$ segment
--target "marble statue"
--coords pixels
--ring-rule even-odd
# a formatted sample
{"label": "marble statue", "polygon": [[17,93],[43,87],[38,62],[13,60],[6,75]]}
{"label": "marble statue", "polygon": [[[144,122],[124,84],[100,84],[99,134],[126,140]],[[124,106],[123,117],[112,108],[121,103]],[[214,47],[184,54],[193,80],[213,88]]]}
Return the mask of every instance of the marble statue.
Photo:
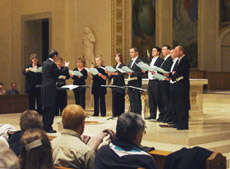
{"label": "marble statue", "polygon": [[94,35],[90,29],[91,28],[85,27],[84,30],[84,34],[85,34],[82,41],[84,54],[84,58],[86,66],[87,67],[91,66],[93,64],[94,66],[94,49],[95,43],[96,39],[95,41],[95,37]]}

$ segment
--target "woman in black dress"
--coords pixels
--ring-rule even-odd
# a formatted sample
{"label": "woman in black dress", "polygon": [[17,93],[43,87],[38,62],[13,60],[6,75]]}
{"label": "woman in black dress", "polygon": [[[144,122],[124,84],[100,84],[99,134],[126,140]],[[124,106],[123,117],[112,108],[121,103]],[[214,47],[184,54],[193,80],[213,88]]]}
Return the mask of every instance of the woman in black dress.
{"label": "woman in black dress", "polygon": [[[112,109],[113,117],[117,117],[121,115],[121,114],[125,112],[125,89],[117,88],[112,88]],[[113,82],[113,85],[120,86],[125,86],[124,75],[124,73],[121,73],[118,71],[113,73],[108,73],[109,77],[110,75],[110,81],[112,78]],[[117,53],[115,57],[116,65],[113,67],[116,69],[121,69],[121,68],[126,65],[122,62],[122,55],[121,53]]]}
{"label": "woman in black dress", "polygon": [[93,75],[89,72],[88,71],[89,76],[93,79],[92,91],[91,92],[94,96],[94,112],[93,116],[98,116],[99,114],[99,105],[100,103],[100,108],[101,116],[106,116],[106,110],[105,99],[106,89],[105,87],[101,87],[101,85],[106,85],[107,74],[105,72],[104,66],[102,65],[102,61],[103,62],[101,57],[96,57],[95,59],[96,63],[96,67],[95,67],[98,71],[99,73],[97,75]]}
{"label": "woman in black dress", "polygon": [[[41,65],[39,64],[38,63],[38,58],[37,54],[31,54],[30,59],[32,63],[26,66],[24,70],[23,71],[24,76],[25,74],[26,80],[25,87],[25,91],[28,95],[29,105],[29,109],[32,110],[36,110],[40,115],[42,112],[41,103],[40,101],[41,89],[35,86],[40,85],[41,85],[42,79],[42,72],[38,70],[41,69]],[[36,107],[35,105],[36,103]]]}
{"label": "woman in black dress", "polygon": [[66,80],[70,78],[69,71],[68,73],[69,69],[67,69],[62,66],[63,64],[63,60],[62,58],[58,58],[57,62],[56,62],[58,69],[62,70],[60,75],[58,78],[57,85],[57,102],[56,115],[61,115],[61,114],[63,110],[67,105],[67,91],[60,88],[65,85],[66,85]]}
{"label": "woman in black dress", "polygon": [[[78,71],[84,76],[79,76],[73,75],[70,73],[71,78],[74,80],[73,83],[73,85],[86,85],[85,79],[86,81],[87,77],[87,72],[85,68],[83,67],[84,65],[84,61],[80,58],[78,58],[77,61],[77,68],[76,68],[72,71]],[[79,87],[73,90],[75,98],[75,104],[79,104],[78,105],[82,106],[83,109],[85,109],[85,98],[86,88],[82,87]]]}

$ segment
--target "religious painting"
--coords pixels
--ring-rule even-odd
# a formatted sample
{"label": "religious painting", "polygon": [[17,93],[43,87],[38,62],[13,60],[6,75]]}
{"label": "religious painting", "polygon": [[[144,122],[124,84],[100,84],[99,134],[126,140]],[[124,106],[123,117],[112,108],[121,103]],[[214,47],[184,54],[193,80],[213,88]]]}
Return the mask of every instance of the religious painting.
{"label": "religious painting", "polygon": [[155,0],[133,0],[132,9],[132,45],[133,47],[137,47],[139,50],[139,56],[144,60],[142,61],[148,62],[151,54],[151,50],[153,46],[155,43],[155,20],[156,16],[155,11],[156,5]]}
{"label": "religious painting", "polygon": [[184,46],[186,55],[189,58],[190,62],[191,68],[197,68],[198,66],[198,1],[200,0],[173,0],[173,46],[180,45]]}
{"label": "religious painting", "polygon": [[222,28],[227,26],[230,25],[230,0],[220,0],[220,27]]}

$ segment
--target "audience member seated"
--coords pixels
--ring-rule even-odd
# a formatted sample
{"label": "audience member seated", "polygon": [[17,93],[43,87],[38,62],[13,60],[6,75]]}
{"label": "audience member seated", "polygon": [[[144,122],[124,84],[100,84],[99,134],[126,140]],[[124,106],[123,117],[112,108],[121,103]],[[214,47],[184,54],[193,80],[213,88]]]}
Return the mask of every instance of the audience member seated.
{"label": "audience member seated", "polygon": [[5,95],[6,93],[6,91],[4,89],[4,84],[2,83],[0,83],[0,95]]}
{"label": "audience member seated", "polygon": [[54,165],[59,166],[74,168],[89,169],[94,169],[95,152],[99,145],[102,141],[104,137],[108,135],[109,132],[102,132],[94,137],[88,138],[90,137],[83,137],[82,134],[84,132],[85,124],[86,113],[81,106],[73,104],[74,105],[69,105],[63,110],[62,115],[63,130],[60,136],[51,141],[52,146],[53,150],[53,157]]}
{"label": "audience member seated", "polygon": [[8,148],[2,148],[1,146],[0,153],[0,168],[3,169],[20,169],[20,166],[18,157]]}
{"label": "audience member seated", "polygon": [[10,136],[9,141],[10,148],[14,151],[16,155],[19,155],[20,153],[20,140],[23,133],[28,129],[37,128],[42,129],[43,125],[40,115],[35,111],[31,110],[25,110],[27,111],[23,112],[20,118],[20,126],[21,130],[16,132]]}
{"label": "audience member seated", "polygon": [[16,83],[11,83],[11,89],[7,90],[6,94],[9,95],[18,95],[19,93],[20,92],[16,89],[17,85]]}
{"label": "audience member seated", "polygon": [[157,169],[154,160],[151,155],[150,155],[141,149],[140,146],[142,139],[143,135],[145,132],[145,123],[139,114],[133,113],[123,113],[118,119],[116,127],[116,135],[114,140],[108,145],[101,147],[97,152],[95,160],[95,169],[135,169],[139,168],[152,169]]}
{"label": "audience member seated", "polygon": [[21,138],[21,142],[20,140],[21,146],[21,168],[24,169],[53,169],[52,152],[52,150],[50,142],[46,134],[43,130],[39,129],[30,129],[26,131],[25,131]]}

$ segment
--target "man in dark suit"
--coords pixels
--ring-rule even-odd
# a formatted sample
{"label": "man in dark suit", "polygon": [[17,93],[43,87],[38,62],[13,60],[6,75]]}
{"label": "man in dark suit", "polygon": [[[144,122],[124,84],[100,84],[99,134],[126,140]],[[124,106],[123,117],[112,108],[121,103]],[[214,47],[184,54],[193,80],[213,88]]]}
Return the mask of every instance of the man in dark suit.
{"label": "man in dark suit", "polygon": [[[159,115],[159,118],[156,120],[159,122],[165,122],[168,120],[166,119],[165,118],[167,113],[168,115],[169,107],[169,81],[160,81],[160,91],[162,99],[161,99],[163,106],[163,108]],[[170,53],[171,47],[169,45],[165,45],[163,46],[162,47],[162,55],[164,56],[164,60],[160,67],[166,71],[168,71],[169,72],[173,62],[171,56],[170,58]]]}
{"label": "man in dark suit", "polygon": [[[49,133],[53,133],[57,131],[53,130],[52,126],[55,114],[56,107],[57,95],[56,83],[58,79],[58,77],[61,73],[61,71],[57,66],[55,63],[56,62],[58,58],[58,54],[59,54],[56,50],[52,50],[49,54],[49,58],[45,61],[43,62],[42,67],[42,78],[41,97],[43,111],[42,116],[43,114],[43,127],[45,131]],[[67,69],[67,68],[69,64],[70,63],[66,63],[65,66],[67,66],[63,69]]]}
{"label": "man in dark suit", "polygon": [[[146,119],[156,119],[157,109],[158,106],[159,111],[162,111],[163,108],[162,101],[160,101],[161,97],[160,98],[159,84],[159,80],[153,76],[153,73],[155,72],[148,72],[148,77],[149,81],[148,86],[148,97],[150,112],[150,116]],[[155,66],[160,67],[163,62],[163,59],[159,56],[161,52],[161,48],[158,47],[154,47],[152,50],[152,57],[153,57],[150,64],[150,67],[154,67]]]}
{"label": "man in dark suit", "polygon": [[[176,122],[176,107],[175,109],[176,101],[175,103],[176,99],[176,89],[175,85],[176,81],[175,81],[171,79],[170,78],[169,84],[170,97],[169,102],[170,100],[169,107],[169,111],[167,115],[166,114],[166,119],[169,121],[166,121],[170,124],[175,124]],[[170,70],[170,76],[171,78],[172,72],[174,72],[176,70],[178,63],[178,58],[176,54],[175,53],[174,49],[173,48],[170,52],[172,60],[173,60],[173,63]],[[169,74],[165,74],[165,76],[169,76]]]}
{"label": "man in dark suit", "polygon": [[189,93],[190,87],[189,76],[190,68],[190,64],[187,58],[184,53],[184,49],[182,46],[178,46],[175,48],[175,52],[178,57],[178,64],[175,72],[172,73],[172,79],[176,81],[175,85],[176,91],[176,116],[177,118],[175,128],[176,126],[177,130],[184,130],[188,129],[189,110],[190,108],[190,98]]}
{"label": "man in dark suit", "polygon": [[[141,88],[142,86],[142,72],[141,70],[136,64],[142,60],[138,57],[138,49],[135,47],[130,49],[130,54],[131,60],[128,65],[128,67],[133,71],[132,73],[128,73],[129,77],[128,86],[131,86]],[[129,88],[128,91],[129,98],[130,100],[131,112],[138,113],[136,114],[141,114],[142,109],[141,102],[141,92],[135,89],[133,89]]]}

